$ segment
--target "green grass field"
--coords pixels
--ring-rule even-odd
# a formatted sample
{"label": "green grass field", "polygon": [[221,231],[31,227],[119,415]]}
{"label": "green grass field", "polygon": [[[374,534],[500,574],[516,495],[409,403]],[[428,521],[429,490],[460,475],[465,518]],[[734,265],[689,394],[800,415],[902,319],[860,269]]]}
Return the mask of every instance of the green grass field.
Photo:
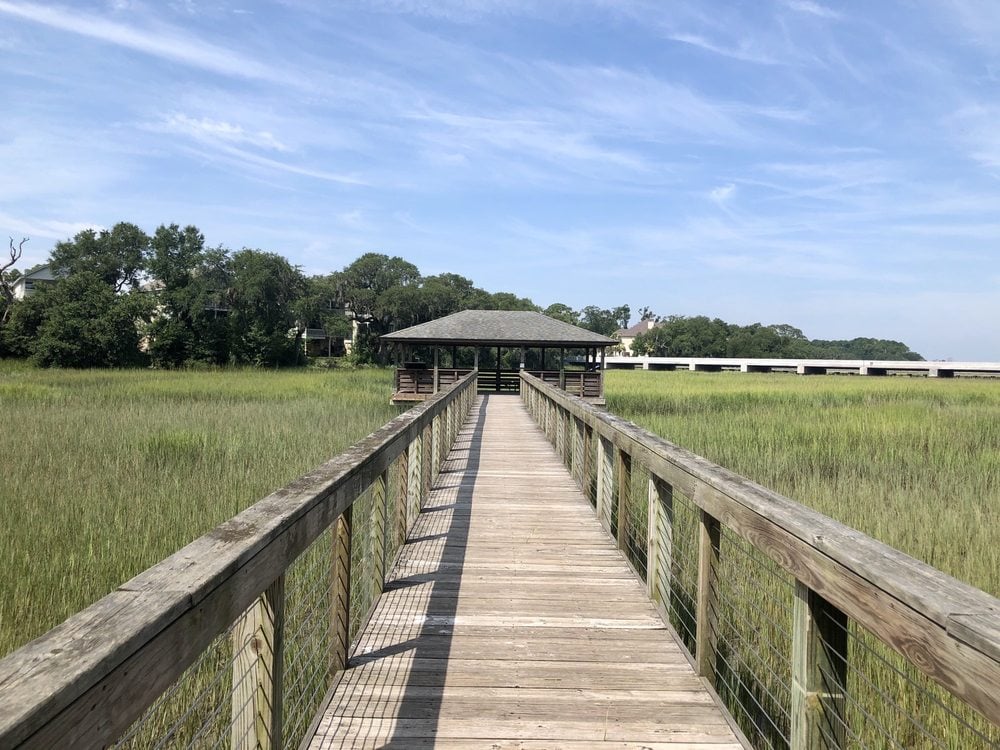
{"label": "green grass field", "polygon": [[684,447],[881,540],[993,595],[1000,593],[1000,398],[1000,381],[989,379],[874,378],[764,374],[610,371],[606,387],[609,409]]}
{"label": "green grass field", "polygon": [[0,486],[0,527],[5,530],[0,559],[0,655],[22,645],[227,518],[345,448],[399,413],[388,403],[392,375],[387,371],[253,371],[192,372],[39,370],[0,361],[0,454],[4,466]]}

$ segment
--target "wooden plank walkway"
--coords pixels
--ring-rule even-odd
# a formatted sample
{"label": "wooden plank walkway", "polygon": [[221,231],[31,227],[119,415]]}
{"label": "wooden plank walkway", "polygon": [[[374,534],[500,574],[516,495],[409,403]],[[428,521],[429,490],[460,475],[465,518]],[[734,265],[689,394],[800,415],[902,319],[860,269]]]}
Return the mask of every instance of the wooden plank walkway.
{"label": "wooden plank walkway", "polygon": [[390,577],[385,591],[320,722],[309,748],[463,748],[575,750],[610,748],[733,750],[743,747],[647,599],[644,591],[594,517],[592,509],[516,396],[481,396],[442,471]]}

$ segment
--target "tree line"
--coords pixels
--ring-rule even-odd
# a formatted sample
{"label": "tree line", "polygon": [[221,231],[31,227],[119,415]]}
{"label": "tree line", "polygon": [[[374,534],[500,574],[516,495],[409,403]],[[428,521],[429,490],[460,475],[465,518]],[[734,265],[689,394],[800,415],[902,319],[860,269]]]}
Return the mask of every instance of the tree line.
{"label": "tree line", "polygon": [[[151,236],[135,225],[124,221],[107,230],[85,230],[53,247],[48,263],[56,279],[20,300],[11,292],[20,272],[13,268],[25,243],[10,242],[10,260],[0,267],[0,356],[24,357],[42,366],[85,367],[236,365],[275,366],[303,362],[302,338],[309,328],[323,328],[329,337],[348,338],[356,326],[351,357],[359,363],[387,361],[380,335],[466,309],[533,310],[608,336],[629,325],[631,310],[627,304],[608,309],[590,305],[578,310],[559,302],[543,308],[511,292],[489,292],[454,272],[423,276],[415,265],[397,256],[368,252],[337,272],[309,276],[278,254],[248,247],[237,251],[207,245],[197,226],[160,225]],[[854,342],[871,341],[871,351],[906,345],[869,339],[852,342],[810,342],[792,326],[735,326],[716,319],[671,316],[636,340],[635,352],[679,356],[820,356],[795,352],[841,351],[841,358],[900,358],[853,354]],[[642,319],[656,318],[648,307],[639,311]]]}
{"label": "tree line", "polygon": [[922,356],[913,351],[904,343],[898,341],[861,337],[848,340],[809,340],[800,329],[787,324],[763,325],[759,323],[743,326],[703,316],[671,316],[659,320],[652,329],[637,336],[632,345],[633,353],[640,355],[679,357],[721,357],[811,359],[907,360],[923,360]]}

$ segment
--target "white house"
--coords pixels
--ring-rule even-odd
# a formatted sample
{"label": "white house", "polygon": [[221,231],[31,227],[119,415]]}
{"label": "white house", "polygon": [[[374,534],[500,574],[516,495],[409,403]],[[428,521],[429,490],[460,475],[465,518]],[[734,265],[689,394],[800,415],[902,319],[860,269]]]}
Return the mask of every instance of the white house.
{"label": "white house", "polygon": [[56,277],[48,265],[43,265],[30,272],[23,275],[15,281],[12,288],[13,290],[14,298],[19,300],[31,295],[41,285],[55,281]]}
{"label": "white house", "polygon": [[620,329],[614,333],[614,337],[620,341],[621,348],[623,356],[633,356],[632,345],[635,339],[639,334],[647,332],[656,326],[654,320],[644,320],[626,329]]}

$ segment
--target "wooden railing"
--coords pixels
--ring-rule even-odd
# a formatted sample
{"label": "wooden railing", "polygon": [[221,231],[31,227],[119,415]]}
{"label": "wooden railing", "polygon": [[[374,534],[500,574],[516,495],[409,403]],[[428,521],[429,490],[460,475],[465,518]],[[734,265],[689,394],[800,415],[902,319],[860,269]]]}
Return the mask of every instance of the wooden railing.
{"label": "wooden railing", "polygon": [[[589,399],[596,399],[602,397],[602,370],[587,371],[577,370],[528,370],[527,372],[572,394]],[[404,401],[406,396],[428,396],[435,392],[435,372],[433,368],[398,368],[394,376],[394,390],[397,398]],[[520,370],[516,369],[479,370],[479,388],[481,392],[518,393],[520,388]],[[457,368],[438,368],[437,375],[439,388],[444,388],[470,373],[471,369]]]}
{"label": "wooden railing", "polygon": [[350,643],[382,589],[385,574],[475,399],[475,372],[433,398],[404,413],[344,453],[252,506],[0,662],[0,748],[50,748],[218,746],[272,748],[296,746],[308,729],[328,687],[346,663]]}
{"label": "wooden railing", "polygon": [[[396,394],[432,395],[435,391],[435,371],[431,369],[408,369],[400,368],[395,371],[394,380],[394,388]],[[473,369],[467,368],[439,368],[437,372],[438,381],[437,386],[439,390],[450,386],[471,373]]]}
{"label": "wooden railing", "polygon": [[688,649],[697,670],[714,688],[754,747],[827,748],[866,747],[999,747],[1000,738],[1000,601],[888,546],[676,446],[647,431],[525,374],[522,379],[521,397],[595,507],[595,511]]}

